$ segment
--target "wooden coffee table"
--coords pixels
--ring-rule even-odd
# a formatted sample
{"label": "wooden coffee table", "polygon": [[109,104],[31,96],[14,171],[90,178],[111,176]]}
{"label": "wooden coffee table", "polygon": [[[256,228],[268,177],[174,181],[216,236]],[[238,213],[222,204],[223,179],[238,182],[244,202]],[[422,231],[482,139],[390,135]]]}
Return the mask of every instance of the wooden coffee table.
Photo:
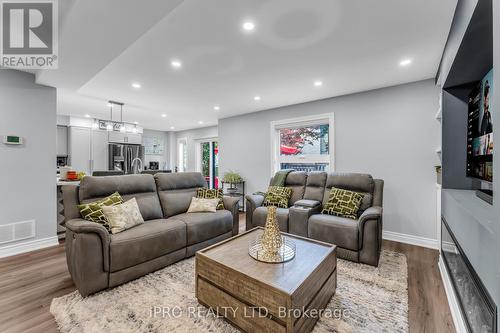
{"label": "wooden coffee table", "polygon": [[196,295],[200,303],[210,308],[244,331],[249,332],[310,332],[319,318],[318,310],[324,309],[335,292],[337,283],[336,256],[336,246],[318,241],[289,234],[284,234],[296,243],[296,255],[293,260],[280,264],[263,263],[252,258],[248,253],[248,243],[263,233],[263,228],[258,227],[209,247],[196,253]]}

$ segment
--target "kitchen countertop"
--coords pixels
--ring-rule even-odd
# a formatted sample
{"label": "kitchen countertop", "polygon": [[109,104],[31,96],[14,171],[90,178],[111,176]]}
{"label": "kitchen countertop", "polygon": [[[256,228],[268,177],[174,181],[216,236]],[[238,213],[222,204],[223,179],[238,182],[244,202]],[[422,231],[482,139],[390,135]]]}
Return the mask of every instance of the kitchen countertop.
{"label": "kitchen countertop", "polygon": [[57,186],[70,185],[79,185],[80,183],[80,181],[69,181],[61,180],[58,176],[56,182]]}

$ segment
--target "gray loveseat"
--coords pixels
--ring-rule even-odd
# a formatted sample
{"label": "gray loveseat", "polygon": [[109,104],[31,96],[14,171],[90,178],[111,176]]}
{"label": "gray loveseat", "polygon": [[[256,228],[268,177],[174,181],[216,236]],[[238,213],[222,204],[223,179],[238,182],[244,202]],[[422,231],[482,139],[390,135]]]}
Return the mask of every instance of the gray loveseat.
{"label": "gray loveseat", "polygon": [[[340,258],[377,266],[379,259],[382,242],[383,180],[373,178],[369,174],[310,172],[295,171],[288,174],[285,183],[285,187],[292,188],[292,196],[289,202],[289,208],[277,208],[277,217],[279,225],[282,231],[327,242],[337,245],[337,253]],[[365,194],[358,215],[358,219],[351,219],[329,215],[321,214],[323,206],[328,201],[329,193],[332,187],[355,191]],[[256,194],[246,196],[246,230],[259,226],[264,226],[267,215],[267,207],[263,207],[264,196]]]}
{"label": "gray loveseat", "polygon": [[[196,190],[201,187],[206,187],[206,182],[200,173],[181,173],[169,174],[163,173],[153,176],[149,174],[101,177],[85,177],[79,186],[62,186],[66,233],[66,252],[68,268],[76,287],[83,296],[124,283],[193,255],[198,250],[232,236],[238,234],[238,198],[224,197],[225,210],[220,210],[215,213],[186,213],[192,197],[196,196]],[[105,197],[115,192],[119,192],[125,201],[135,196],[145,223],[116,234],[110,234],[102,225],[81,219],[77,205],[94,201]]]}

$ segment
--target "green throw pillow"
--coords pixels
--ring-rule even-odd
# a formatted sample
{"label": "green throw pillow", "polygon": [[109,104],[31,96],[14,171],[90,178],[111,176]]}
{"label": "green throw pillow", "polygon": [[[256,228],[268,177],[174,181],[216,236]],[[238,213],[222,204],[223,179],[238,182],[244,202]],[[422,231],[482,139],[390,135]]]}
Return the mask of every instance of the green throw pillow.
{"label": "green throw pillow", "polygon": [[288,208],[288,203],[290,199],[292,194],[292,190],[291,188],[275,186],[269,186],[269,187],[264,199],[263,206],[274,206],[282,208]]}
{"label": "green throw pillow", "polygon": [[357,219],[357,214],[362,200],[365,195],[356,192],[340,189],[334,187],[330,191],[328,201],[322,210],[322,214],[336,215],[337,216],[344,217],[352,219]]}
{"label": "green throw pillow", "polygon": [[109,230],[109,226],[108,221],[102,210],[101,206],[112,206],[122,204],[123,200],[119,193],[115,192],[109,196],[100,200],[91,203],[81,204],[77,206],[83,219],[101,224]]}
{"label": "green throw pillow", "polygon": [[197,190],[197,194],[196,196],[197,198],[210,199],[219,199],[219,202],[217,206],[217,210],[225,209],[223,202],[223,190],[221,189],[216,189],[200,188]]}

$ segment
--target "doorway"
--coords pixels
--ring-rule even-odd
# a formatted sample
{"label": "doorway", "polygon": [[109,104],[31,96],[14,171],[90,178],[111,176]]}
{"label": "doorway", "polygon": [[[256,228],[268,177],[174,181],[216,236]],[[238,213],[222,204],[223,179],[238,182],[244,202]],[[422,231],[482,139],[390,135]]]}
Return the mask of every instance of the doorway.
{"label": "doorway", "polygon": [[218,167],[219,163],[218,158],[219,154],[218,141],[215,139],[206,139],[199,141],[198,146],[197,163],[198,171],[201,172],[207,183],[207,187],[218,189],[220,184],[219,182]]}

